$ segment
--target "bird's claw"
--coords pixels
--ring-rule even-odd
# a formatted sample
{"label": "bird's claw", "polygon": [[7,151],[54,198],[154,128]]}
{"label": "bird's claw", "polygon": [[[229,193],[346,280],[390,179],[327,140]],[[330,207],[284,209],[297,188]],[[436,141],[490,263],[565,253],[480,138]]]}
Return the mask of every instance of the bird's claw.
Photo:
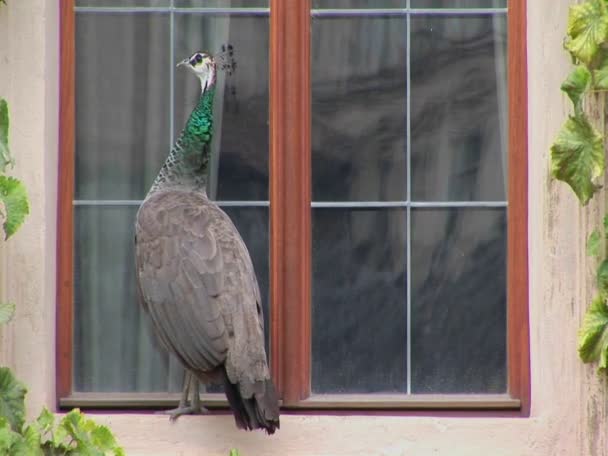
{"label": "bird's claw", "polygon": [[169,415],[170,421],[176,421],[180,416],[185,415],[204,415],[209,413],[208,409],[202,406],[198,406],[188,405],[189,406],[176,407],[178,408],[157,412],[160,414]]}

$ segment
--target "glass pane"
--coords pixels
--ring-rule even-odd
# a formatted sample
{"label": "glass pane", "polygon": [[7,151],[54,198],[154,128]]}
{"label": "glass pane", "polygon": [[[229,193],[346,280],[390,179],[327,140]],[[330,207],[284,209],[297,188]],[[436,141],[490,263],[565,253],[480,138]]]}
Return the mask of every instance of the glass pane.
{"label": "glass pane", "polygon": [[411,0],[411,7],[414,8],[505,8],[507,5],[507,0]]}
{"label": "glass pane", "polygon": [[405,8],[407,5],[407,0],[312,0],[312,8],[316,9],[327,8],[333,9],[336,8],[399,8]]}
{"label": "glass pane", "polygon": [[313,199],[317,201],[337,201],[404,200],[406,196],[406,19],[401,17],[371,18],[367,17],[347,18],[317,18],[313,19],[312,40],[312,179]]}
{"label": "glass pane", "polygon": [[494,16],[412,16],[411,21],[412,32],[411,53],[411,110],[412,122],[411,129],[412,199],[417,200],[453,201],[500,200],[506,199],[507,163],[506,20],[504,15]]}
{"label": "glass pane", "polygon": [[[226,76],[222,71],[219,75],[215,102],[215,120],[214,155],[211,162],[212,170],[210,197],[220,200],[268,200],[269,101],[268,72],[269,27],[268,16],[256,16],[218,17],[192,14],[194,15],[177,15],[175,19],[176,38],[175,47],[175,59],[180,60],[199,50],[218,51],[223,43],[233,44],[237,67],[232,76]],[[178,69],[175,74],[175,134],[177,135],[185,123],[200,95],[200,85],[193,75]]]}
{"label": "glass pane", "polygon": [[[75,284],[74,383],[76,391],[122,392],[169,391],[181,391],[182,369],[176,361],[169,358],[161,347],[157,345],[145,314],[140,310],[135,287],[134,244],[134,221],[137,207],[132,206],[118,207],[77,207],[75,217]],[[268,303],[268,209],[256,208],[225,208],[246,243],[253,260],[264,304],[265,322],[267,328],[269,312]],[[268,348],[268,328],[265,335]]]}
{"label": "glass pane", "polygon": [[406,212],[400,209],[387,210],[313,209],[312,257],[312,390],[317,393],[406,392]]}
{"label": "glass pane", "polygon": [[506,389],[506,211],[502,209],[412,209],[412,268],[411,272],[412,298],[412,393],[504,393]]}
{"label": "glass pane", "polygon": [[75,213],[75,238],[74,259],[75,279],[74,302],[75,321],[74,340],[74,390],[82,392],[118,392],[181,391],[183,369],[157,345],[146,317],[140,309],[135,287],[134,238],[134,221],[137,207],[77,207]]}
{"label": "glass pane", "polygon": [[77,14],[76,29],[76,199],[140,199],[145,195],[168,151],[170,126],[170,83],[169,16],[165,14],[88,14]]}
{"label": "glass pane", "polygon": [[213,8],[243,8],[254,7],[269,8],[269,0],[174,0],[175,6],[178,7]]}
{"label": "glass pane", "polygon": [[171,6],[171,0],[75,0],[75,6],[78,7],[150,7],[167,7]]}

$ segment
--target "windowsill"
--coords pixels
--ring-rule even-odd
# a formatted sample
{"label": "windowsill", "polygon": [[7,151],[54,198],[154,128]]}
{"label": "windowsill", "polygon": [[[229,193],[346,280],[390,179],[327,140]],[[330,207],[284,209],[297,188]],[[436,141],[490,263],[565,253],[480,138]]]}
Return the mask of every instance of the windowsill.
{"label": "windowsill", "polygon": [[[429,410],[433,411],[466,410],[489,410],[510,411],[519,410],[521,406],[520,400],[512,398],[506,394],[487,394],[412,395],[408,396],[396,394],[328,394],[326,395],[313,395],[295,405],[289,405],[289,409],[317,409],[328,410],[349,409],[382,410]],[[161,393],[75,393],[60,400],[60,408],[67,408],[73,407],[107,409],[149,408],[150,409],[175,407],[179,400],[180,394]],[[227,402],[223,394],[201,394],[201,400],[205,406],[210,408],[227,407]]]}

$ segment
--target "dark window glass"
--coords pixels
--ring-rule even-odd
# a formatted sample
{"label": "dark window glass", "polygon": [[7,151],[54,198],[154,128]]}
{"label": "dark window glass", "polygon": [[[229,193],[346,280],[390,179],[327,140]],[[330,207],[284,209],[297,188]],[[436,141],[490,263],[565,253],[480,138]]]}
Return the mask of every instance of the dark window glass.
{"label": "dark window glass", "polygon": [[370,210],[314,209],[313,214],[313,281],[312,388],[313,392],[336,393],[406,392],[406,268],[406,219],[404,210]]}
{"label": "dark window glass", "polygon": [[506,139],[507,132],[506,61],[506,27],[505,16],[447,16],[414,16],[411,20],[412,33],[411,42],[411,129],[412,199],[422,201],[503,201],[506,197],[507,168]]}
{"label": "dark window glass", "polygon": [[411,285],[412,289],[412,393],[502,393],[506,391],[506,216],[505,209],[412,209]]}
{"label": "dark window glass", "polygon": [[371,201],[402,200],[406,198],[406,66],[406,21],[402,18],[314,18],[313,23],[312,60],[312,177],[313,199],[319,201]]}

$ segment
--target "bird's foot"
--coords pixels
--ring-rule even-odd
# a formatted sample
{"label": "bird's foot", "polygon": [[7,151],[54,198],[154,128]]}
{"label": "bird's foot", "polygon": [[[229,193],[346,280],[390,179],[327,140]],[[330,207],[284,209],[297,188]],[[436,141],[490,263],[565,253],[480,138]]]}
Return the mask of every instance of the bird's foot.
{"label": "bird's foot", "polygon": [[207,409],[201,405],[196,406],[194,405],[188,405],[182,406],[173,409],[157,412],[160,414],[169,415],[171,421],[176,421],[180,416],[185,415],[204,415],[209,413],[208,409]]}

